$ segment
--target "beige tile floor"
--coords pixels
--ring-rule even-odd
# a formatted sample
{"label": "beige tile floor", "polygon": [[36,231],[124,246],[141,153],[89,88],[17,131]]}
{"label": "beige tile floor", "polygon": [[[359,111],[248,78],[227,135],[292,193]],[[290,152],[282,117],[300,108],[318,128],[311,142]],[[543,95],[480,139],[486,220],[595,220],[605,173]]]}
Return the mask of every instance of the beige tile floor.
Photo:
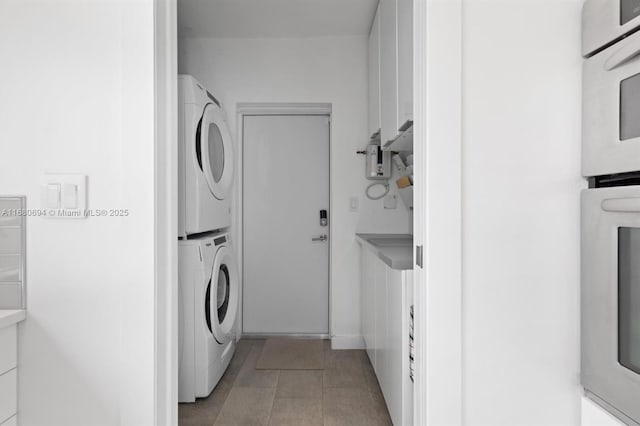
{"label": "beige tile floor", "polygon": [[391,425],[391,421],[372,367],[365,352],[356,350],[338,351],[330,350],[329,341],[325,341],[325,370],[256,370],[255,366],[264,344],[264,340],[241,340],[238,344],[235,354],[225,374],[210,396],[193,404],[179,404],[179,426],[246,425],[325,425],[330,426]]}

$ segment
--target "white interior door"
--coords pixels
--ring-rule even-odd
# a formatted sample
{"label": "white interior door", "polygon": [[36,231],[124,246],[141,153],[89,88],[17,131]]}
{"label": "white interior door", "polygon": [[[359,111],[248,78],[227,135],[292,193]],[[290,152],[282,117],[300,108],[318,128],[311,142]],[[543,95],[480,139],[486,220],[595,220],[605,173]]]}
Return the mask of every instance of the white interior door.
{"label": "white interior door", "polygon": [[244,117],[243,127],[244,149],[243,170],[244,260],[243,333],[329,334],[328,306],[329,288],[329,239],[312,241],[323,235],[329,236],[329,226],[320,225],[320,210],[329,210],[329,137],[330,121],[327,115],[258,115]]}

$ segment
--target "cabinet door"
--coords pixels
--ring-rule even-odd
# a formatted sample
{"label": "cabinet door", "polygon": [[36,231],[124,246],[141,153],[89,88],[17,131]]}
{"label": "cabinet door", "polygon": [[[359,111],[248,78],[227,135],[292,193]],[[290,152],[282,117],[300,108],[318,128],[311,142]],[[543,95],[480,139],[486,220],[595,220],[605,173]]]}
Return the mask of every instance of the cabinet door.
{"label": "cabinet door", "polygon": [[389,348],[387,338],[388,321],[387,290],[386,272],[387,266],[381,260],[377,259],[375,263],[375,282],[376,284],[375,297],[375,361],[374,368],[380,385],[383,391],[387,385],[389,372],[388,369],[389,360],[388,353]]}
{"label": "cabinet door", "polygon": [[360,290],[361,298],[361,327],[367,353],[372,365],[375,365],[375,319],[374,315],[375,309],[375,292],[376,288],[375,271],[375,263],[376,259],[371,251],[363,247],[361,250],[361,286]]}
{"label": "cabinet door", "polygon": [[380,129],[380,31],[379,6],[378,6],[369,37],[368,47],[369,85],[369,116],[368,120],[369,130],[369,135],[371,135]]}
{"label": "cabinet door", "polygon": [[405,291],[403,310],[403,321],[402,342],[403,348],[402,361],[402,380],[403,384],[402,405],[403,419],[402,424],[413,424],[413,383],[410,378],[410,354],[409,345],[410,347],[409,336],[411,333],[410,324],[411,326],[410,311],[413,301],[413,270],[408,270],[403,272],[403,283]]}
{"label": "cabinet door", "polygon": [[398,55],[398,123],[401,125],[408,120],[413,120],[413,0],[397,0],[397,31],[398,39],[397,43]]}
{"label": "cabinet door", "polygon": [[4,374],[5,372],[14,368],[17,366],[17,325],[11,325],[11,326],[0,328],[0,375]]}
{"label": "cabinet door", "polygon": [[387,321],[388,325],[387,334],[388,356],[387,360],[388,378],[386,389],[383,390],[389,412],[394,424],[398,425],[403,424],[402,419],[402,397],[404,373],[403,368],[404,341],[403,337],[403,324],[406,320],[404,309],[405,289],[403,271],[391,269],[387,266],[387,298],[388,316]]}
{"label": "cabinet door", "polygon": [[398,121],[398,86],[397,69],[398,65],[397,58],[397,0],[381,0],[379,5],[380,27],[380,86],[381,118],[381,138],[383,144],[397,135],[399,126]]}
{"label": "cabinet door", "polygon": [[17,369],[15,368],[0,376],[0,421],[3,421],[15,415],[17,411]]}

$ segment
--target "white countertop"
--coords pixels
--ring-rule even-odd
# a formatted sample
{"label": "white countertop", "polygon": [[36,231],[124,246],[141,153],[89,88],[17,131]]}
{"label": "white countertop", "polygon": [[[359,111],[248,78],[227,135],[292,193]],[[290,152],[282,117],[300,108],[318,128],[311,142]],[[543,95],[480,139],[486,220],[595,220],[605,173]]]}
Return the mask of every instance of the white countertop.
{"label": "white countertop", "polygon": [[26,310],[4,310],[0,309],[0,328],[4,328],[22,321],[26,318]]}
{"label": "white countertop", "polygon": [[357,240],[365,247],[377,254],[380,259],[386,264],[393,269],[402,270],[408,270],[413,269],[413,242],[411,234],[356,234]]}

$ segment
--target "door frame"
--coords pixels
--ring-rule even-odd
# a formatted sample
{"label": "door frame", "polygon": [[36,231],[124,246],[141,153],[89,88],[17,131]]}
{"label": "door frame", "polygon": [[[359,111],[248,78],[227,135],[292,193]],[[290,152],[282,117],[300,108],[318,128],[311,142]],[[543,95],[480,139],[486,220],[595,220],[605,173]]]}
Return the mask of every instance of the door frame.
{"label": "door frame", "polygon": [[415,364],[414,423],[428,426],[463,425],[462,316],[462,135],[462,34],[463,0],[414,0],[414,162],[415,166],[414,213],[414,243],[423,248],[423,267],[414,266],[414,310]]}
{"label": "door frame", "polygon": [[[320,337],[330,338],[333,334],[332,307],[332,271],[333,233],[333,220],[331,219],[333,210],[333,185],[331,177],[331,149],[333,128],[332,123],[332,103],[267,103],[260,102],[256,103],[238,103],[236,107],[237,121],[237,145],[238,149],[236,156],[237,183],[234,193],[234,205],[236,213],[233,219],[235,224],[243,224],[244,213],[243,200],[244,194],[243,169],[244,161],[244,116],[273,116],[284,115],[288,116],[303,115],[309,115],[328,116],[330,125],[328,146],[329,152],[329,168],[328,172],[329,184],[329,222],[328,285],[328,335]],[[244,226],[234,226],[235,230],[236,252],[238,259],[240,278],[240,305],[238,323],[239,323],[237,340],[243,335],[244,279]],[[251,337],[256,335],[244,334],[245,337]],[[311,337],[306,335],[295,335],[299,337]],[[263,338],[267,335],[259,335]]]}
{"label": "door frame", "polygon": [[178,62],[177,0],[154,0],[154,102],[155,130],[154,176],[155,186],[154,201],[155,205],[154,226],[155,251],[154,256],[155,296],[154,329],[154,425],[177,425],[178,421],[178,241],[178,162],[178,91],[177,86]]}
{"label": "door frame", "polygon": [[[414,195],[414,241],[425,248],[427,269],[415,268],[415,303],[435,308],[433,312],[416,312],[415,323],[416,353],[416,378],[414,398],[414,419],[416,424],[433,425],[443,424],[462,425],[462,315],[461,190],[462,38],[462,0],[414,0],[414,96],[416,181]],[[156,237],[155,399],[155,423],[161,425],[177,425],[177,303],[177,166],[172,159],[177,157],[177,0],[154,0],[156,53],[155,75],[156,109]],[[236,161],[238,181],[235,192],[236,224],[242,217],[242,116],[253,114],[328,114],[332,117],[331,104],[243,103],[237,106],[239,150]],[[444,239],[440,234],[426,232],[438,218],[455,238]],[[329,274],[329,332],[333,335],[332,302],[332,281]],[[242,266],[242,229],[236,229],[238,260]],[[330,211],[333,212],[333,185],[330,174]],[[427,176],[438,176],[438,172],[452,179],[427,179]],[[443,152],[448,160],[439,165],[436,160]],[[242,328],[242,311],[240,306],[238,339]],[[438,203],[438,195],[442,196],[449,193],[446,202]],[[330,239],[329,269],[332,263],[332,243]],[[242,267],[240,267],[241,297],[242,293]],[[441,267],[435,272],[439,260],[443,260]],[[439,252],[428,248],[446,248]],[[329,148],[331,153],[332,127]],[[432,211],[427,215],[427,205]]]}

